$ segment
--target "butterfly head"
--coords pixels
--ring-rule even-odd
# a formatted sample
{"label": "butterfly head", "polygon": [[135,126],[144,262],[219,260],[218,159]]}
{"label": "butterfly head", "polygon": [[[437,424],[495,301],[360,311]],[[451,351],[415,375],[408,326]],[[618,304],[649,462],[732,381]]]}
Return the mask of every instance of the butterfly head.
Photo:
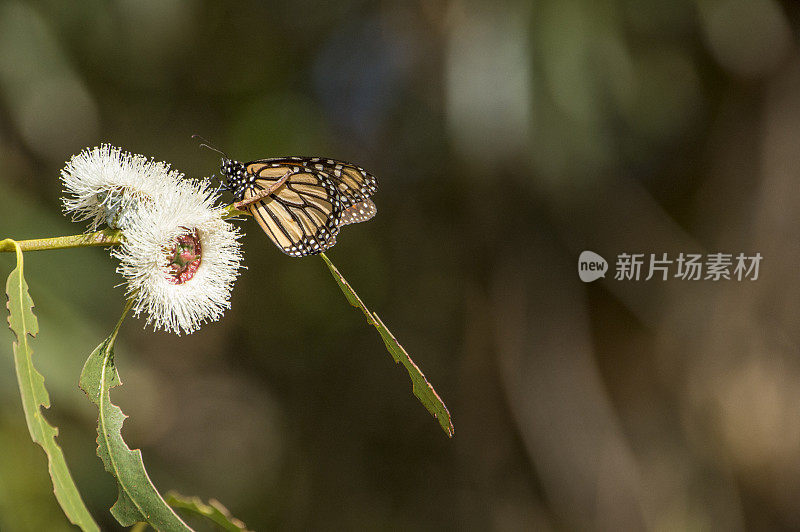
{"label": "butterfly head", "polygon": [[225,185],[227,189],[231,191],[238,200],[243,199],[246,186],[249,180],[245,165],[243,163],[223,157],[220,170],[225,177]]}

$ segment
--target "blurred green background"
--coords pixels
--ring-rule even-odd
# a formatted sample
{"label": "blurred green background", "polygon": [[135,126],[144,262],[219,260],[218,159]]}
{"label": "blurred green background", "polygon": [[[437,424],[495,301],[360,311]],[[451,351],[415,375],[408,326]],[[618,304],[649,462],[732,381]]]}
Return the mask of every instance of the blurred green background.
{"label": "blurred green background", "polygon": [[[0,1],[0,237],[30,238],[83,231],[60,214],[59,170],[71,155],[103,141],[165,161],[194,178],[218,172],[219,160],[189,136],[200,133],[239,160],[285,155],[321,155],[357,162],[379,177],[376,219],[344,230],[330,257],[416,360],[451,409],[456,432],[451,441],[412,396],[406,372],[392,363],[378,336],[346,302],[319,258],[292,259],[280,253],[253,222],[244,221],[246,264],[225,317],[189,337],[150,332],[136,319],[124,325],[116,358],[125,385],[112,396],[130,417],[122,434],[139,449],[158,488],[219,499],[253,529],[689,530],[800,529],[800,238],[800,64],[798,3],[769,0],[641,0],[241,2],[139,0],[42,2]],[[114,483],[95,455],[95,408],[76,387],[85,357],[113,327],[124,301],[114,261],[101,248],[27,254],[26,272],[42,327],[34,353],[53,397],[49,413],[78,484],[104,530],[119,529],[107,511],[117,496]],[[9,331],[0,358],[0,530],[13,532],[68,529],[51,491],[43,453],[29,441],[13,373]],[[577,279],[577,256],[588,248],[612,262],[618,253],[762,253],[758,282],[615,281],[612,275],[588,286]],[[14,267],[11,254],[0,256],[2,278]]]}

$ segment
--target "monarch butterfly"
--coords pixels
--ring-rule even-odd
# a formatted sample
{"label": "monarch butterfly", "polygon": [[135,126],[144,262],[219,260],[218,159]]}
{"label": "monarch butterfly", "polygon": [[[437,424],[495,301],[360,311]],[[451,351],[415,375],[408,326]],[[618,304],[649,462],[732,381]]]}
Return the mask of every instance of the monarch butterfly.
{"label": "monarch butterfly", "polygon": [[261,159],[244,163],[230,159],[223,154],[221,171],[225,178],[227,187],[238,201],[244,201],[252,215],[270,238],[285,254],[296,257],[318,254],[332,247],[342,226],[369,220],[376,214],[377,208],[370,198],[376,192],[376,178],[357,165],[336,160],[317,157],[289,157]]}

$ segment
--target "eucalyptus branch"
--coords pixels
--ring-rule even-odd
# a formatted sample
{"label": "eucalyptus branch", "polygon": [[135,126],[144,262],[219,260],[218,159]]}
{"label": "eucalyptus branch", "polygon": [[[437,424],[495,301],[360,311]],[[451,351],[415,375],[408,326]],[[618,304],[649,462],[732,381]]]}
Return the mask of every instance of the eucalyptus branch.
{"label": "eucalyptus branch", "polygon": [[[85,234],[24,240],[16,240],[22,252],[31,251],[64,249],[84,247],[107,247],[120,244],[124,238],[122,231],[108,228],[102,230]],[[238,202],[227,206],[221,211],[221,219],[227,219],[240,216],[249,216],[251,212],[240,210]],[[8,238],[0,241],[0,252],[15,252],[14,239]]]}
{"label": "eucalyptus branch", "polygon": [[[164,499],[149,478],[139,449],[131,449],[120,434],[127,416],[111,401],[110,390],[122,384],[114,358],[114,345],[124,317],[134,308],[157,330],[192,333],[204,323],[218,320],[230,306],[230,292],[242,266],[241,232],[225,220],[255,215],[254,205],[279,199],[275,194],[300,167],[289,170],[265,188],[253,185],[260,191],[227,205],[217,206],[218,195],[208,181],[186,179],[169,165],[105,145],[76,154],[61,172],[66,194],[63,200],[66,213],[75,219],[87,221],[92,229],[108,223],[124,229],[105,229],[84,234],[15,241],[9,238],[0,240],[0,252],[17,252],[17,265],[6,282],[10,326],[15,338],[13,352],[23,409],[31,437],[46,453],[55,496],[69,521],[86,531],[100,531],[80,495],[56,439],[59,430],[47,422],[42,412],[51,404],[42,375],[34,368],[32,340],[39,332],[33,302],[23,275],[23,252],[86,247],[116,247],[110,254],[119,261],[116,271],[126,279],[128,302],[112,333],[88,356],[78,383],[98,409],[97,452],[105,468],[115,478],[119,496],[110,511],[120,525],[142,532],[149,525],[156,530],[193,532],[174,509],[206,517],[226,531],[243,532],[247,527],[214,499],[207,502],[174,494]],[[405,368],[411,380],[413,393],[436,419],[448,437],[453,437],[453,425],[447,408],[426,377],[376,313],[368,308],[322,250],[336,243],[332,238],[342,225],[369,220],[377,210],[367,197],[375,193],[375,179],[359,167],[326,159],[336,178],[346,165],[352,173],[340,186],[346,195],[348,182],[356,182],[363,198],[357,209],[328,212],[324,226],[312,239],[297,240],[289,252],[293,257],[319,253],[350,304],[359,309],[379,334],[392,359]],[[225,174],[239,192],[255,179]],[[332,208],[351,204],[335,197],[327,199]],[[340,193],[326,180],[324,189],[332,195]],[[329,237],[324,246],[315,238],[320,235]],[[290,193],[315,195],[301,188]],[[317,204],[307,199],[308,208]]]}
{"label": "eucalyptus branch", "polygon": [[[66,236],[54,237],[16,241],[22,252],[29,251],[63,249],[83,247],[106,247],[116,245],[122,243],[123,237],[122,232],[118,230],[105,229],[94,233]],[[14,240],[10,239],[0,240],[0,252],[10,252],[15,251]]]}

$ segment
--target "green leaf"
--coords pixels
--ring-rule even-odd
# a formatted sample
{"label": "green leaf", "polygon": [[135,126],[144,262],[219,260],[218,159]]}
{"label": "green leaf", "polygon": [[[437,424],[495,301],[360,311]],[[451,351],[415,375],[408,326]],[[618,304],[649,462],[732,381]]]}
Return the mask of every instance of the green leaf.
{"label": "green leaf", "polygon": [[334,278],[351,305],[361,309],[369,324],[374,326],[381,336],[386,346],[396,363],[400,363],[406,368],[412,381],[412,388],[414,394],[431,414],[438,420],[441,427],[448,436],[452,438],[454,430],[450,414],[446,406],[419,368],[377,315],[369,310],[347,281],[324,253],[319,254],[326,263]]}
{"label": "green leaf", "polygon": [[40,407],[49,408],[50,404],[49,394],[44,384],[44,378],[33,365],[30,339],[38,334],[38,321],[32,310],[34,304],[28,290],[28,286],[23,274],[23,254],[18,244],[8,239],[2,243],[14,243],[17,259],[17,265],[8,278],[6,286],[9,314],[8,322],[10,328],[16,337],[13,347],[15,366],[25,418],[32,440],[43,448],[48,458],[48,466],[56,498],[70,522],[87,531],[99,531],[99,528],[86,507],[78,491],[67,465],[62,451],[55,440],[59,430],[47,422]]}
{"label": "green leaf", "polygon": [[118,497],[110,512],[122,526],[131,526],[140,521],[144,521],[161,531],[192,531],[167,504],[153,485],[144,467],[140,450],[131,450],[121,436],[122,425],[126,416],[110,399],[110,389],[122,384],[114,362],[114,343],[122,322],[132,303],[130,300],[113,332],[92,353],[87,360],[80,376],[80,386],[99,410],[97,447],[97,454],[102,460],[106,470],[117,479]]}
{"label": "green leaf", "polygon": [[232,516],[228,510],[218,501],[212,498],[207,505],[202,500],[197,497],[186,497],[174,492],[169,492],[167,495],[167,501],[172,507],[189,511],[205,517],[212,521],[222,529],[231,532],[248,532],[246,525],[241,521]]}

